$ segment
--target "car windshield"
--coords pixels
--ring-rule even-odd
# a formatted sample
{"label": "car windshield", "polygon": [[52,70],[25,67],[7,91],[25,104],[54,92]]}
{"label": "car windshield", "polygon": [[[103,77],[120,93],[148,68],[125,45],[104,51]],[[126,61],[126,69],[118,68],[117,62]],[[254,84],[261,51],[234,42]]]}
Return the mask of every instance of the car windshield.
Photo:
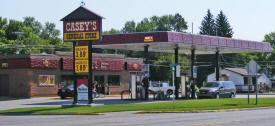
{"label": "car windshield", "polygon": [[153,84],[153,87],[161,87],[161,84],[157,83],[159,84]]}
{"label": "car windshield", "polygon": [[219,83],[211,82],[213,83],[208,83],[203,87],[219,87]]}

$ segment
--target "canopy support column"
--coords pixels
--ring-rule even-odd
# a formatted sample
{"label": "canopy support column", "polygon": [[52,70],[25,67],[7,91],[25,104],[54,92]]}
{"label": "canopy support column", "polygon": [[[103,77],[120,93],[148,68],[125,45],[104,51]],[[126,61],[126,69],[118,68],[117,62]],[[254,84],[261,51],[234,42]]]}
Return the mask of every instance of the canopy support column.
{"label": "canopy support column", "polygon": [[195,54],[195,48],[192,48],[191,53],[191,82],[190,80],[191,88],[191,98],[194,99],[195,99],[195,88],[194,77],[194,73],[192,72],[194,72],[193,68],[194,70],[194,66]]}
{"label": "canopy support column", "polygon": [[[179,98],[179,82],[178,84],[179,80],[177,76],[176,76],[174,81],[175,85],[175,91],[174,89],[175,95],[174,97],[177,99]],[[179,65],[178,64],[178,49],[180,48],[176,47],[175,50],[175,55],[174,53],[175,57],[175,64]],[[176,75],[176,65],[175,68],[174,75]]]}
{"label": "canopy support column", "polygon": [[216,81],[219,81],[220,77],[220,59],[219,50],[217,50],[215,56],[216,54],[216,60],[215,65],[216,63],[215,67],[216,65]]}
{"label": "canopy support column", "polygon": [[[143,78],[143,82],[145,90],[145,100],[148,100],[149,98],[149,90],[148,92],[149,84],[149,75],[145,75],[144,80]],[[145,64],[149,64],[148,59],[148,51],[149,45],[145,45],[147,46],[144,46],[144,62]]]}

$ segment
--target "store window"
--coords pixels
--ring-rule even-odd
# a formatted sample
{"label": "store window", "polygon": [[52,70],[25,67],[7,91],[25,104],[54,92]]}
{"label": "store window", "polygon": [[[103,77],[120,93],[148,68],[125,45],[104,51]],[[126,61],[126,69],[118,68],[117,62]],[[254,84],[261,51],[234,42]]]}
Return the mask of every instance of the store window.
{"label": "store window", "polygon": [[68,86],[74,84],[73,77],[73,75],[62,75],[61,78],[61,82],[59,86],[62,87]]}
{"label": "store window", "polygon": [[244,77],[244,85],[247,86],[248,84],[248,77]]}
{"label": "store window", "polygon": [[120,75],[108,75],[108,85],[111,86],[120,86]]}

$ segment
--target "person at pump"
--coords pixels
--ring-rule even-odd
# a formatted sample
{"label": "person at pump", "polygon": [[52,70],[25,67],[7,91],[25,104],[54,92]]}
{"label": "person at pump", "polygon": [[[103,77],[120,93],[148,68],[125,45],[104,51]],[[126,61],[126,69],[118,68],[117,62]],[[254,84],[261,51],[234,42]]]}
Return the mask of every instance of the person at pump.
{"label": "person at pump", "polygon": [[195,84],[192,79],[190,83],[191,85],[191,98],[193,99],[197,98],[196,97],[195,90],[196,92],[195,86]]}
{"label": "person at pump", "polygon": [[145,100],[148,100],[149,96],[148,92],[149,84],[149,78],[147,74],[146,74],[143,79],[142,82],[143,86],[145,90]]}
{"label": "person at pump", "polygon": [[97,94],[99,83],[96,81],[94,81],[93,88],[92,90],[93,94],[94,97],[98,97],[98,92]]}

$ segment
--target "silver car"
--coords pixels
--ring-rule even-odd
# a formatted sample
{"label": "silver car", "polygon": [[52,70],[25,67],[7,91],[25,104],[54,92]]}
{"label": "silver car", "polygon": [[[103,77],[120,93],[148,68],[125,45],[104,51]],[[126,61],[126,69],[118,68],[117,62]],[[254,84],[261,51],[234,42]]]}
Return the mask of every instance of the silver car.
{"label": "silver car", "polygon": [[234,98],[236,94],[236,88],[234,82],[230,81],[212,81],[214,82],[209,82],[204,86],[199,89],[196,93],[197,94],[197,98],[209,97],[214,98]]}
{"label": "silver car", "polygon": [[163,82],[161,83],[157,83],[153,84],[149,87],[149,91],[152,92],[162,91],[166,93],[164,94],[172,95],[173,93],[174,88],[171,86],[169,86],[169,83]]}

